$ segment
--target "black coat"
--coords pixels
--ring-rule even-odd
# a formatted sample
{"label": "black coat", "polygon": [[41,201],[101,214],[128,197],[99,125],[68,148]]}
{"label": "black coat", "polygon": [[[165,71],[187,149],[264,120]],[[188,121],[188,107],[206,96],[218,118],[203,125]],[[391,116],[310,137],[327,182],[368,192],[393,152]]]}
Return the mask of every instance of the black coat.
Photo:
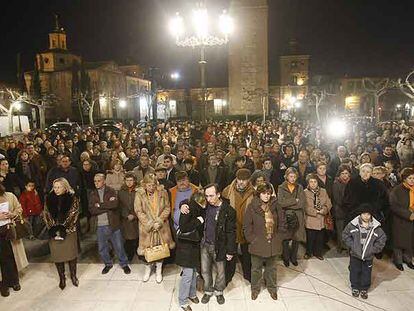
{"label": "black coat", "polygon": [[389,209],[389,199],[385,185],[380,181],[371,177],[367,182],[362,181],[361,177],[360,176],[351,179],[346,186],[343,201],[343,208],[346,214],[346,219],[348,223],[358,215],[358,209],[362,203],[370,204],[373,211],[373,216],[382,223],[384,220],[384,215],[388,213]]}
{"label": "black coat", "polygon": [[193,169],[191,171],[187,171],[187,173],[191,183],[197,186],[201,185],[200,184],[200,174],[197,170]]}
{"label": "black coat", "polygon": [[215,236],[215,244],[216,260],[217,262],[226,260],[226,254],[233,255],[237,254],[236,233],[236,213],[234,209],[225,201],[223,201],[219,213],[216,225]]}
{"label": "black coat", "polygon": [[347,184],[341,183],[340,181],[336,180],[335,180],[332,187],[332,213],[335,220],[343,220],[346,218],[347,214],[343,207],[343,201],[345,190]]}
{"label": "black coat", "polygon": [[393,247],[398,249],[413,250],[414,248],[414,223],[409,219],[412,213],[412,212],[409,208],[410,203],[409,194],[409,190],[399,183],[391,192],[390,197],[392,220],[392,231]]}
{"label": "black coat", "polygon": [[[218,166],[217,169],[217,173],[215,183],[219,185],[219,190],[222,191],[227,185],[227,178],[226,169],[222,167]],[[212,183],[210,180],[208,172],[208,168],[206,168],[201,171],[200,176],[200,181],[202,186],[204,187],[209,184]]]}
{"label": "black coat", "polygon": [[[176,238],[176,254],[175,263],[181,267],[194,268],[200,269],[200,242],[194,242],[180,239]],[[201,217],[205,218],[205,209],[201,208],[196,202],[192,200],[189,202],[186,200],[179,205],[185,204],[189,204],[190,210],[189,214],[180,214],[179,225],[180,230],[184,233],[190,232],[194,230],[198,231],[200,238],[202,238],[204,225],[196,218],[201,216]]]}

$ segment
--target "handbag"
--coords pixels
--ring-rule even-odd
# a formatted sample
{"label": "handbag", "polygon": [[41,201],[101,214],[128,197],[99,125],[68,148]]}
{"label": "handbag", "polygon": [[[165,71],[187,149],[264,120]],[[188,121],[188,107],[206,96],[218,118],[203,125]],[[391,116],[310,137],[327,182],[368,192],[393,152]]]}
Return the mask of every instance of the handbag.
{"label": "handbag", "polygon": [[32,227],[30,223],[25,218],[21,217],[19,218],[17,218],[14,224],[15,224],[16,238],[16,240],[30,237],[32,234]]}
{"label": "handbag", "polygon": [[330,212],[329,213],[325,215],[324,219],[325,229],[331,231],[335,230],[334,229],[334,223],[333,218]]}
{"label": "handbag", "polygon": [[176,233],[176,235],[178,239],[193,242],[200,242],[201,238],[200,237],[199,231],[196,229],[193,230],[189,232],[182,232],[179,228]]}
{"label": "handbag", "polygon": [[[170,257],[170,250],[167,243],[164,243],[164,242],[158,230],[155,230],[151,232],[150,243],[150,247],[149,247],[144,250],[144,254],[145,258],[148,263],[158,261],[165,258]],[[157,234],[158,236],[158,244],[155,244],[156,236]]]}

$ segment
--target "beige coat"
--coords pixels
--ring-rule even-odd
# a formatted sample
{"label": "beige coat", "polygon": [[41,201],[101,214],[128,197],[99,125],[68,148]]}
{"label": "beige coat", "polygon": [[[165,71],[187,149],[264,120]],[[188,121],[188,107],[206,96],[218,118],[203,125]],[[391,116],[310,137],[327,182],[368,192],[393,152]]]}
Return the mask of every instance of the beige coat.
{"label": "beige coat", "polygon": [[321,213],[317,213],[317,211],[314,207],[314,194],[310,190],[306,189],[304,191],[306,199],[305,212],[305,227],[308,229],[317,230],[321,230],[325,228],[325,215],[327,215],[331,209],[332,205],[330,200],[325,189],[321,188],[320,189]]}
{"label": "beige coat", "polygon": [[106,177],[106,185],[117,191],[119,191],[121,188],[124,182],[125,173],[122,171],[118,172],[112,171],[113,172],[109,172]]}
{"label": "beige coat", "polygon": [[157,196],[158,202],[155,213],[151,211],[151,203],[148,198],[146,191],[143,187],[139,187],[136,192],[134,208],[139,221],[139,240],[138,255],[144,255],[144,249],[151,247],[151,234],[154,230],[154,224],[157,223],[161,225],[161,229],[159,229],[160,234],[164,243],[167,243],[170,249],[175,248],[175,244],[172,238],[169,221],[169,217],[171,210],[167,191],[161,186],[157,186],[155,194]]}

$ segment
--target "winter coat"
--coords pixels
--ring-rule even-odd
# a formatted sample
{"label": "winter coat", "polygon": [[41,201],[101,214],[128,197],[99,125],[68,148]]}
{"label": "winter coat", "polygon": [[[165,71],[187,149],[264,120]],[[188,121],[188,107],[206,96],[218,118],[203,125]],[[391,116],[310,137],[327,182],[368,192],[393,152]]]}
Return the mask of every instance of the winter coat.
{"label": "winter coat", "polygon": [[28,167],[28,169],[30,172],[30,176],[24,174],[23,165],[22,161],[18,161],[16,165],[16,174],[20,180],[20,185],[25,185],[28,180],[32,180],[35,182],[36,188],[40,189],[42,188],[41,179],[41,173],[38,168],[34,163],[30,161],[27,163]]}
{"label": "winter coat", "polygon": [[56,226],[63,225],[65,228],[67,234],[71,233],[76,232],[77,228],[76,227],[77,222],[79,213],[79,201],[77,197],[73,194],[65,193],[61,195],[56,195],[53,191],[48,194],[46,198],[44,211],[43,216],[45,223],[48,229],[50,229]]}
{"label": "winter coat", "polygon": [[306,201],[303,188],[301,185],[297,184],[295,189],[292,194],[288,188],[288,184],[285,180],[278,188],[278,194],[277,196],[279,205],[286,215],[287,210],[294,211],[298,219],[299,225],[297,229],[293,230],[288,230],[286,226],[286,232],[285,239],[291,239],[302,242],[306,242],[306,237],[304,219],[304,212]]}
{"label": "winter coat", "polygon": [[314,173],[316,170],[312,163],[308,162],[305,168],[304,174],[302,175],[299,168],[300,167],[299,162],[295,162],[292,166],[293,167],[297,170],[298,174],[299,174],[297,182],[302,185],[303,188],[305,188],[307,184],[306,179],[307,175],[311,173]]}
{"label": "winter coat", "polygon": [[397,249],[412,250],[414,249],[414,223],[409,219],[413,212],[409,208],[409,190],[399,183],[391,192],[390,197],[392,220],[392,229],[393,247]]}
{"label": "winter coat", "polygon": [[215,235],[215,244],[216,262],[226,261],[226,255],[234,255],[237,253],[236,236],[236,213],[234,209],[225,201],[223,201],[219,211],[216,224]]}
{"label": "winter coat", "polygon": [[115,190],[107,186],[105,186],[103,198],[103,202],[100,202],[100,198],[97,189],[95,189],[90,193],[89,200],[89,211],[93,219],[91,220],[92,224],[91,223],[92,228],[96,227],[97,221],[97,216],[106,213],[109,221],[109,225],[113,232],[119,230],[121,227],[120,212],[118,196]]}
{"label": "winter coat", "polygon": [[253,255],[267,258],[268,257],[272,257],[281,254],[282,234],[281,234],[285,227],[285,221],[282,210],[278,207],[276,198],[272,196],[270,203],[270,210],[273,214],[274,226],[273,235],[271,240],[268,240],[266,236],[265,219],[265,214],[261,206],[262,202],[258,197],[254,197],[250,204],[247,207],[244,219],[243,227],[244,235],[249,245],[249,253]]}
{"label": "winter coat", "polygon": [[155,174],[155,169],[150,166],[149,166],[145,169],[144,170],[141,166],[137,166],[132,170],[137,179],[137,183],[139,186],[141,182],[145,175],[150,174],[150,173]]}
{"label": "winter coat", "polygon": [[351,179],[346,186],[343,201],[343,208],[347,214],[346,221],[348,222],[358,215],[358,211],[357,210],[361,204],[366,203],[370,204],[373,211],[373,215],[377,220],[382,221],[384,220],[384,215],[388,213],[389,209],[389,199],[385,185],[380,181],[371,177],[368,181],[364,182],[360,176]]}
{"label": "winter coat", "polygon": [[[121,220],[123,237],[127,240],[131,240],[138,239],[139,235],[138,220],[137,216],[134,210],[134,203],[136,192],[134,188],[132,192],[124,185],[118,193],[118,197],[121,214]],[[133,220],[127,220],[129,215],[135,216]]]}
{"label": "winter coat", "polygon": [[335,220],[343,220],[345,219],[347,214],[343,207],[343,201],[345,190],[347,184],[341,182],[337,179],[336,179],[333,184],[332,189],[332,203],[333,207],[332,210],[332,214]]}
{"label": "winter coat", "polygon": [[[222,191],[227,185],[227,177],[226,170],[224,167],[218,166],[217,169],[217,173],[215,181],[215,183],[219,185],[219,190]],[[200,171],[200,181],[202,186],[204,187],[209,184],[211,183],[208,172],[208,166]]]}
{"label": "winter coat", "polygon": [[180,239],[177,238],[176,254],[175,263],[182,267],[193,268],[200,269],[200,243],[203,236],[204,222],[203,223],[197,218],[202,216],[205,220],[205,209],[199,206],[195,201],[191,200],[185,200],[180,204],[189,204],[189,214],[180,214],[179,227],[181,232],[186,233],[194,231],[192,230],[197,230],[200,237],[200,241],[196,242]]}
{"label": "winter coat", "polygon": [[352,221],[348,223],[344,230],[342,234],[342,238],[344,243],[350,250],[350,255],[359,259],[364,260],[372,260],[374,255],[381,252],[385,245],[387,239],[379,221],[372,217],[373,227],[368,233],[367,240],[363,248],[360,238],[359,219],[360,216],[356,216]]}
{"label": "winter coat", "polygon": [[247,187],[242,194],[238,193],[236,184],[236,180],[233,180],[233,182],[223,190],[222,195],[223,198],[229,201],[231,207],[235,208],[236,214],[236,242],[240,244],[247,243],[243,233],[243,221],[245,213],[247,207],[253,199],[254,191],[253,187],[250,182]]}
{"label": "winter coat", "polygon": [[332,205],[326,190],[320,187],[320,193],[321,213],[317,213],[317,211],[314,207],[314,195],[309,189],[305,189],[304,192],[306,200],[305,211],[305,227],[308,229],[317,230],[321,230],[325,228],[325,215],[327,215],[331,209]]}
{"label": "winter coat", "polygon": [[151,235],[154,230],[154,224],[157,223],[161,225],[159,232],[164,243],[167,243],[170,249],[175,248],[175,243],[172,238],[169,221],[169,217],[171,210],[167,191],[165,190],[163,186],[158,186],[154,195],[158,196],[158,205],[153,217],[151,210],[151,203],[147,197],[146,190],[142,187],[137,188],[134,204],[134,209],[139,221],[139,240],[138,255],[144,255],[144,249],[151,247]]}
{"label": "winter coat", "polygon": [[20,196],[19,200],[22,206],[23,212],[24,217],[33,216],[37,216],[41,214],[43,210],[43,208],[42,204],[40,200],[40,197],[36,191],[24,191]]}

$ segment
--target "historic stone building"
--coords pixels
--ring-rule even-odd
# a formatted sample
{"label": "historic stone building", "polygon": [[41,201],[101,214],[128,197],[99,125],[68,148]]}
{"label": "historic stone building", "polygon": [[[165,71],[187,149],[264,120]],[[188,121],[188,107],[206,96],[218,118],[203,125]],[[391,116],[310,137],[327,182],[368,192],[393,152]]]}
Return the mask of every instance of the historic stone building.
{"label": "historic stone building", "polygon": [[[113,61],[97,62],[86,62],[79,56],[74,54],[68,49],[66,33],[56,20],[55,28],[49,35],[49,48],[45,51],[36,54],[36,67],[34,71],[25,72],[24,76],[27,89],[33,93],[34,81],[37,74],[40,81],[40,95],[51,95],[55,98],[52,108],[46,110],[46,117],[49,122],[69,119],[79,121],[83,119],[87,122],[88,111],[79,99],[79,94],[83,89],[87,89],[89,103],[94,103],[94,110],[95,120],[110,118],[143,119],[150,116],[149,102],[151,86],[150,81],[143,78],[144,68],[138,65],[132,65],[120,66]],[[126,106],[118,105],[121,99],[125,100]]]}

